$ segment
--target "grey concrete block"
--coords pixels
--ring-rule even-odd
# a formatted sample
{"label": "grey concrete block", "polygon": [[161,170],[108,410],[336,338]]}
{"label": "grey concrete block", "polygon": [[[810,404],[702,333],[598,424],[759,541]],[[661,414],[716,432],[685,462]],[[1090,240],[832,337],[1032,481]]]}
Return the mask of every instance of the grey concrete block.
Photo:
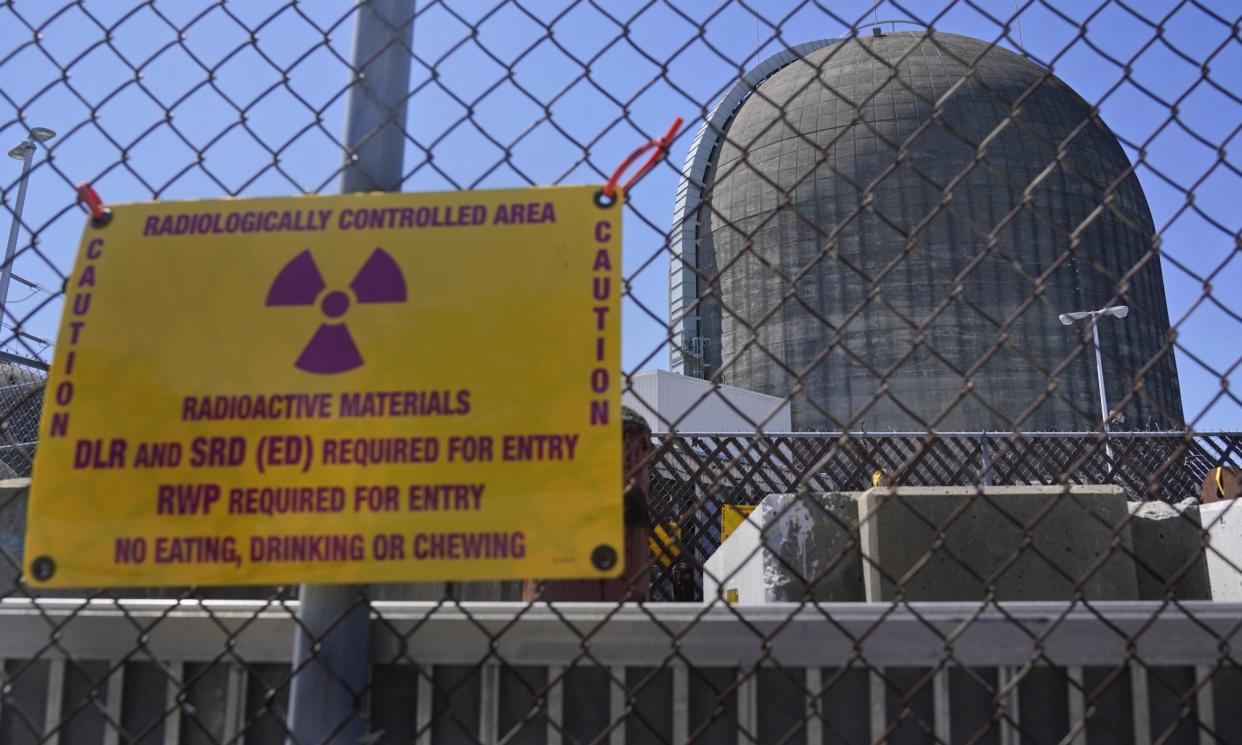
{"label": "grey concrete block", "polygon": [[995,600],[1063,600],[1071,598],[1079,588],[1087,599],[1106,600],[1137,599],[1138,593],[1126,499],[1120,486],[1008,486],[1004,487],[916,487],[876,488],[862,494],[859,503],[866,597],[867,601],[890,601],[899,595],[907,600],[967,601],[984,599],[990,590]]}
{"label": "grey concrete block", "polygon": [[1203,530],[1198,502],[1193,498],[1174,505],[1159,502],[1129,503],[1129,508],[1132,516],[1130,526],[1137,558],[1135,562],[1139,599],[1164,600],[1169,590],[1173,591],[1172,597],[1179,600],[1211,600],[1211,591],[1204,551],[1205,534]]}
{"label": "grey concrete block", "polygon": [[864,600],[861,552],[856,531],[858,523],[857,493],[821,493],[808,495],[780,494],[768,495],[750,517],[705,563],[704,600],[708,602],[727,597],[730,590],[737,590],[737,603],[752,603],[812,600],[823,602],[856,602]]}
{"label": "grey concrete block", "polygon": [[17,590],[24,553],[23,549],[26,520],[27,500],[30,480],[26,478],[0,480],[0,596],[12,593]]}
{"label": "grey concrete block", "polygon": [[1200,512],[1203,524],[1210,534],[1210,549],[1206,554],[1213,601],[1242,601],[1242,498],[1201,505]]}

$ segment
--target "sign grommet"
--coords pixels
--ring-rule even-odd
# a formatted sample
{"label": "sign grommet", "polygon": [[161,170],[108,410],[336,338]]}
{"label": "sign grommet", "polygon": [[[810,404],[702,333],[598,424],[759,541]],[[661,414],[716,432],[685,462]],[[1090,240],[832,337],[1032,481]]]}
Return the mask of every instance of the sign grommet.
{"label": "sign grommet", "polygon": [[608,545],[599,545],[592,553],[591,559],[594,567],[601,571],[609,571],[616,565],[617,559],[617,553],[615,549]]}
{"label": "sign grommet", "polygon": [[37,580],[43,582],[50,580],[55,573],[56,566],[54,560],[50,557],[46,555],[41,555],[33,560],[31,567],[31,574]]}

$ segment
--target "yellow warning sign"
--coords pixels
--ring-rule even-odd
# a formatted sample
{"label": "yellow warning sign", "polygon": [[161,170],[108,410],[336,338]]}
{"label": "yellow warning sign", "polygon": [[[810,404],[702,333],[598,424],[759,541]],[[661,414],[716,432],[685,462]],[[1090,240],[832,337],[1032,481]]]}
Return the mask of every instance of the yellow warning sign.
{"label": "yellow warning sign", "polygon": [[45,401],[30,501],[25,563],[31,582],[41,587],[608,577],[620,574],[622,537],[619,346],[620,199],[606,209],[594,204],[595,187],[428,194],[381,194],[122,205],[105,227],[87,227],[72,276]]}
{"label": "yellow warning sign", "polygon": [[721,543],[724,543],[746,520],[748,516],[752,513],[756,506],[752,505],[723,504],[722,510]]}

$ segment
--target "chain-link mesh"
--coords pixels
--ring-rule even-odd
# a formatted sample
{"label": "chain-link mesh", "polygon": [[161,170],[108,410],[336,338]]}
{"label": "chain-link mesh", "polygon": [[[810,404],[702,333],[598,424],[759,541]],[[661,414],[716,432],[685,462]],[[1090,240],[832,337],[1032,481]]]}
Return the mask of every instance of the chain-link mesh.
{"label": "chain-link mesh", "polygon": [[37,441],[44,385],[46,380],[46,366],[14,355],[11,359],[2,362],[4,378],[0,392],[0,407],[3,411],[3,418],[0,422],[4,432],[3,443],[0,447],[0,461],[3,465],[3,478],[29,477],[34,448]]}
{"label": "chain-link mesh", "polygon": [[[4,266],[0,519],[0,743],[307,743],[289,719],[294,678],[318,670],[351,711],[310,741],[453,743],[1242,743],[1242,673],[1235,650],[1242,613],[1242,532],[1233,502],[1242,489],[1239,374],[1242,162],[1242,17],[1228,1],[937,0],[933,2],[451,2],[447,0],[98,2],[8,0],[0,13],[0,131],[16,145],[1,196],[15,233]],[[339,617],[309,633],[294,587],[35,592],[22,581],[25,503],[53,337],[84,216],[72,187],[85,179],[109,202],[393,189],[412,191],[602,182],[636,145],[659,136],[676,115],[688,121],[665,159],[626,195],[624,337],[627,570],[619,582],[432,583],[354,588]],[[410,69],[388,117],[347,133],[351,90],[374,102],[391,99],[372,63],[395,50]],[[356,688],[331,653],[355,618],[371,630],[364,684]],[[368,172],[355,154],[381,143],[397,177]],[[389,25],[378,46],[351,42],[362,17]],[[305,655],[293,653],[297,632],[313,637]]]}

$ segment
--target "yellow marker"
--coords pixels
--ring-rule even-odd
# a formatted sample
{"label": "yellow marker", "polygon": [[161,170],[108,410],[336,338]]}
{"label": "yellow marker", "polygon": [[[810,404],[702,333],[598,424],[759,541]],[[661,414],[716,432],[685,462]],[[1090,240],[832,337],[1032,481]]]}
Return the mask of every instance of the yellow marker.
{"label": "yellow marker", "polygon": [[27,573],[38,586],[105,586],[607,577],[621,573],[622,518],[619,386],[620,209],[595,206],[592,187],[426,194],[381,194],[121,205],[105,228],[87,227],[67,292],[64,315],[48,384],[29,511]]}
{"label": "yellow marker", "polygon": [[729,604],[737,604],[739,601],[739,593],[737,589],[731,589],[726,590],[726,602]]}
{"label": "yellow marker", "polygon": [[662,566],[669,567],[681,554],[681,527],[675,523],[656,524],[649,539],[649,548]]}
{"label": "yellow marker", "polygon": [[878,469],[873,472],[871,479],[871,483],[872,487],[878,487],[883,476],[883,470]]}

